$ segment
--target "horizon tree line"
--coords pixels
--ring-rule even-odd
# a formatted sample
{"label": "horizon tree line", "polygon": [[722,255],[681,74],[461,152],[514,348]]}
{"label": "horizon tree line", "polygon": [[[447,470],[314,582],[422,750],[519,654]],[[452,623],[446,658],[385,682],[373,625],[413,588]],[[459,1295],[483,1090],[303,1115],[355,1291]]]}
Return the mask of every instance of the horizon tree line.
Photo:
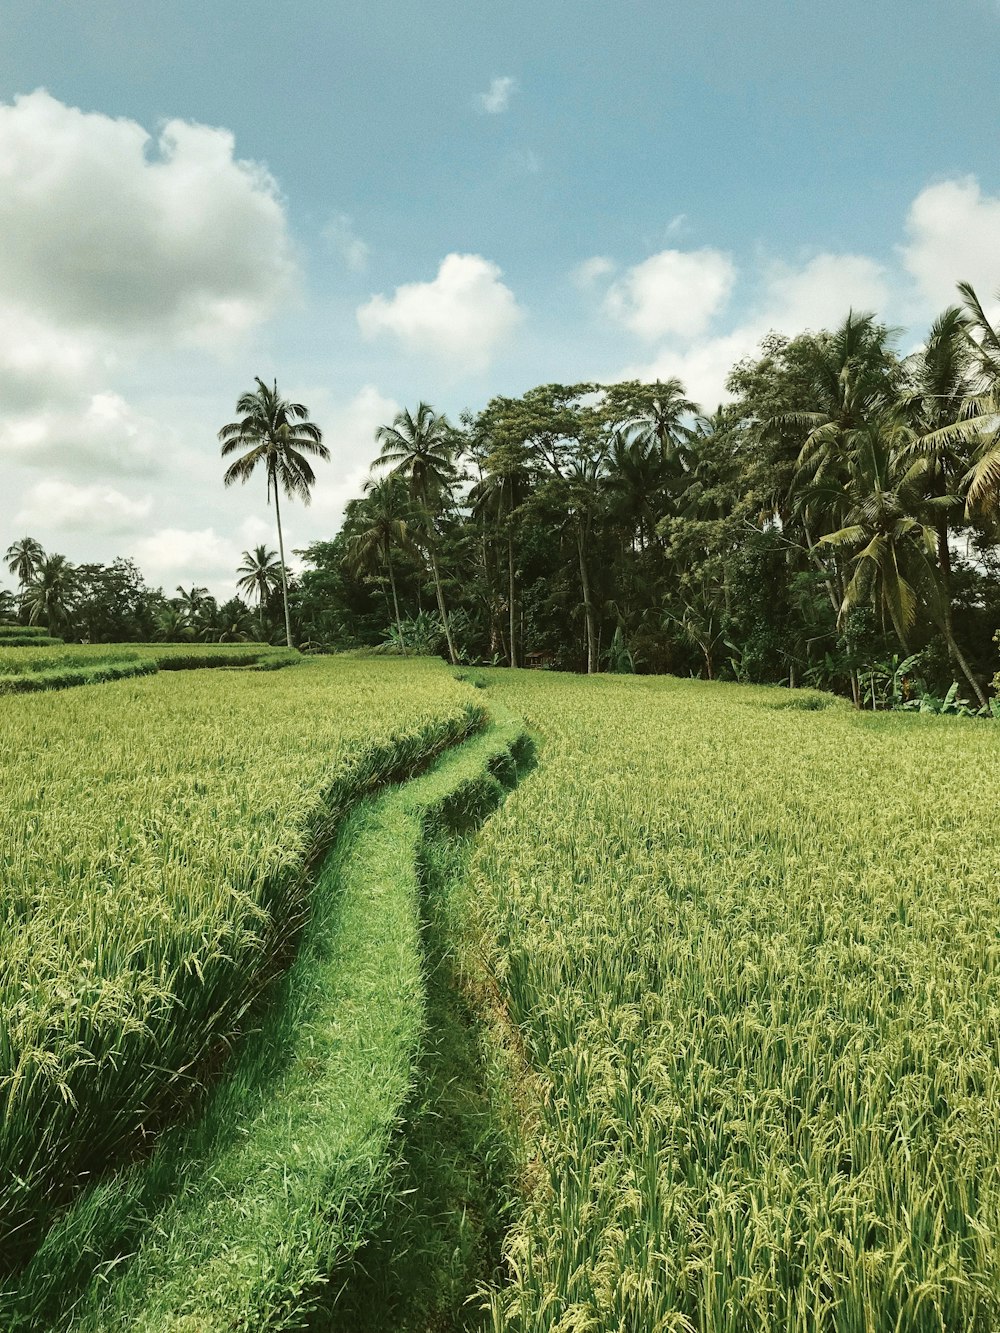
{"label": "horizon tree line", "polygon": [[[731,400],[706,416],[677,381],[543,384],[516,398],[498,396],[454,424],[423,400],[376,430],[372,472],[334,537],[297,551],[309,567],[297,578],[289,576],[279,496],[308,502],[316,479],[310,461],[331,456],[305,405],[289,402],[261,379],[237,401],[237,418],[219,431],[226,487],[265,472],[268,505],[274,499],[278,550],[244,551],[236,597],[220,608],[202,587],[157,601],[150,635],[276,635],[279,610],[286,642],[322,648],[380,644],[388,651],[441,651],[449,660],[549,664],[579,670],[661,670],[839,689],[860,706],[891,690],[945,689],[954,678],[985,707],[1000,613],[1000,337],[971,286],[960,284],[961,302],[940,314],[919,351],[901,358],[892,332],[872,314],[851,312],[836,330],[767,336],[758,355],[734,366],[727,384]],[[37,623],[79,632],[80,607],[108,569],[127,583],[128,563],[76,568],[26,536],[6,551],[21,594],[6,607]]]}

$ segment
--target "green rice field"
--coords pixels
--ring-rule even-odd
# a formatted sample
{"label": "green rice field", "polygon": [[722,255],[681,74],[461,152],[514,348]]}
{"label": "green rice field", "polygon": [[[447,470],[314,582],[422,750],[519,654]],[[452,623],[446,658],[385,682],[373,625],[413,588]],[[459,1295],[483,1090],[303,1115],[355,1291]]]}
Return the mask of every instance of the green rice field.
{"label": "green rice field", "polygon": [[990,800],[1000,769],[1000,736],[992,722],[911,714],[860,714],[828,694],[670,679],[447,668],[438,660],[349,656],[298,660],[283,671],[176,670],[0,699],[2,942],[0,946],[0,1327],[12,1330],[258,1330],[526,1333],[923,1333],[1000,1328],[1000,839]]}

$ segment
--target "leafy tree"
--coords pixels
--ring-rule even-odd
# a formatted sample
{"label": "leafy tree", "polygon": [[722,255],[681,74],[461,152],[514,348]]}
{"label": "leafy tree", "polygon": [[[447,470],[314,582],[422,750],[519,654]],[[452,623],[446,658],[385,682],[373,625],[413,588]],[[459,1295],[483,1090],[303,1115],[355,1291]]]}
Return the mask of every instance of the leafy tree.
{"label": "leafy tree", "polygon": [[308,410],[303,404],[293,403],[281,397],[275,381],[270,388],[257,376],[257,390],[242,394],[235,405],[239,418],[219,430],[223,458],[245,450],[226,470],[223,484],[245,483],[261,465],[266,473],[268,503],[273,493],[277,525],[287,647],[293,647],[288,591],[288,581],[280,513],[280,491],[308,505],[316,478],[308,457],[329,460],[329,451],[323,443],[321,429],[308,419]]}

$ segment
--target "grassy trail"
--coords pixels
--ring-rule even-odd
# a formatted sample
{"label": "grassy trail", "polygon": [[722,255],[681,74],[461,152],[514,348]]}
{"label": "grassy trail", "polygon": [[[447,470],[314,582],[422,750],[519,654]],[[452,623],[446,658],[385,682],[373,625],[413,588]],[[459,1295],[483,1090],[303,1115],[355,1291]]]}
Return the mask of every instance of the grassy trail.
{"label": "grassy trail", "polygon": [[[425,775],[363,803],[348,817],[314,891],[312,917],[279,997],[194,1126],[166,1136],[146,1170],[108,1182],[52,1232],[32,1276],[44,1283],[45,1260],[75,1254],[84,1290],[70,1317],[65,1309],[67,1283],[48,1291],[49,1304],[9,1328],[51,1329],[57,1309],[61,1328],[88,1333],[114,1328],[149,1333],[300,1328],[317,1306],[348,1282],[351,1258],[378,1229],[399,1201],[398,1126],[411,1091],[423,1034],[429,1030],[423,955],[421,869],[431,848],[447,850],[455,830],[468,828],[499,802],[513,778],[520,728],[498,725],[452,749]],[[118,1227],[120,1256],[108,1250],[108,1220]],[[103,1247],[97,1279],[85,1280]]]}

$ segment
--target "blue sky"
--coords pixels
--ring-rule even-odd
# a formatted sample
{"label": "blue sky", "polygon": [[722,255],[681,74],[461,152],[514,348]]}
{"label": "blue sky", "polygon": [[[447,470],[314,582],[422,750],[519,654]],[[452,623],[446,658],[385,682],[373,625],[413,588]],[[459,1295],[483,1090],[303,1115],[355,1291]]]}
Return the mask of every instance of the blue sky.
{"label": "blue sky", "polygon": [[215,433],[257,373],[308,404],[334,451],[310,509],[288,516],[292,544],[331,535],[374,450],[374,426],[422,396],[450,413],[547,380],[680,374],[707,408],[718,402],[727,367],[773,326],[791,333],[838,320],[850,305],[878,308],[911,346],[963,277],[989,295],[1000,287],[999,8],[990,0],[818,4],[713,0],[699,4],[538,0],[489,6],[445,0],[351,6],[308,2],[129,5],[115,1],[5,0],[0,58],[0,449],[7,481],[0,504],[0,543],[27,532],[78,560],[133,553],[156,583],[205,582],[226,593],[243,547],[272,537],[262,486],[224,493]]}

